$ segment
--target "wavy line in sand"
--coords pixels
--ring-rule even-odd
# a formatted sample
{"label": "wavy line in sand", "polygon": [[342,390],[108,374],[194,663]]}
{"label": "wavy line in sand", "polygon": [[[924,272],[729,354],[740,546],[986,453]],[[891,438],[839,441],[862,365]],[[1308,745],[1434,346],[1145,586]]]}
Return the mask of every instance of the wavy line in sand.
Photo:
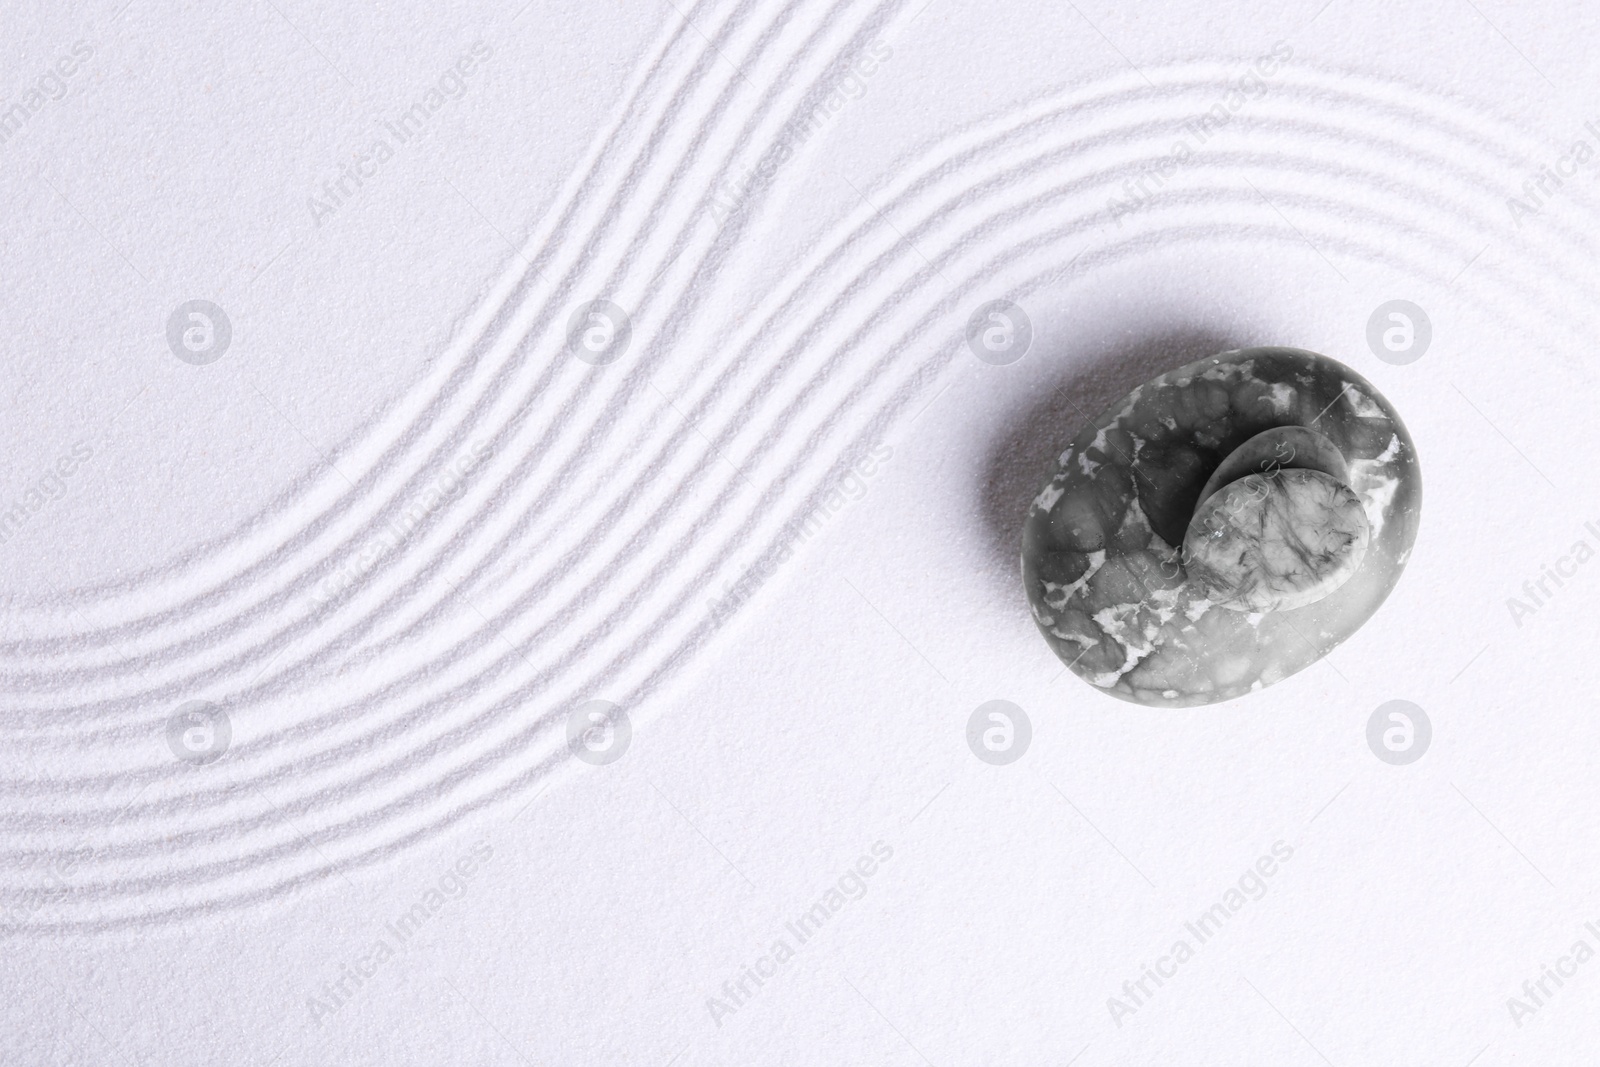
{"label": "wavy line in sand", "polygon": [[[219,676],[214,672],[204,676],[193,676],[173,682],[163,695],[177,698],[186,687],[191,692],[196,685],[213,686],[223,684],[227,679]],[[260,646],[262,657],[277,655],[278,649],[270,644]],[[58,671],[51,680],[59,682],[61,677]],[[21,679],[13,677],[11,680],[14,685],[21,683]],[[125,692],[121,697],[121,702],[125,702],[127,698]],[[134,669],[138,666],[134,664],[129,669]]]}

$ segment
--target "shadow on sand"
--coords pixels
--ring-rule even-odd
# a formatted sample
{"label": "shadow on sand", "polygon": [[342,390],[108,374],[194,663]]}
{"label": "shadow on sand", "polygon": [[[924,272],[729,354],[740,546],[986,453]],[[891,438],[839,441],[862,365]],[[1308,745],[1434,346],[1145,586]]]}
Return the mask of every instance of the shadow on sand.
{"label": "shadow on sand", "polygon": [[1061,358],[1062,369],[1018,411],[995,439],[985,463],[980,509],[990,560],[1022,596],[1019,566],[1022,527],[1031,503],[1055,471],[1060,456],[1073,438],[1110,406],[1138,386],[1164,372],[1221,352],[1248,346],[1251,342],[1208,330],[1169,329],[1122,340],[1089,358]]}

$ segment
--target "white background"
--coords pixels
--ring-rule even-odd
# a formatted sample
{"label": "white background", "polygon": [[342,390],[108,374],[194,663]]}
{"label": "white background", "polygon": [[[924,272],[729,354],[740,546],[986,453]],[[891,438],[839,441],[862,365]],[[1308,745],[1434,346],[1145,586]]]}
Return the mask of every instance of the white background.
{"label": "white background", "polygon": [[[1519,1026],[1506,1002],[1598,925],[1592,565],[1520,619],[1508,609],[1594,522],[1594,159],[1518,222],[1506,202],[1599,120],[1595,14],[1575,3],[1025,4],[822,2],[337,6],[278,0],[218,8],[132,0],[126,7],[7,3],[1,108],[14,105],[80,40],[94,55],[0,150],[7,507],[83,439],[96,454],[0,548],[5,640],[3,1059],[23,1064],[932,1063],[1592,1063],[1600,962],[1586,963]],[[1420,449],[1425,489],[1421,533],[1403,581],[1372,621],[1326,660],[1269,690],[1219,707],[1161,712],[1112,701],[1061,669],[1031,623],[1015,563],[1022,515],[1058,452],[1093,412],[1161,369],[1251,343],[1302,346],[1348,362],[1395,403]],[[319,562],[349,568],[365,535],[335,550],[322,530],[415,496],[472,441],[495,440],[492,458],[359,584],[365,630],[288,581]],[[306,201],[479,40],[492,52],[415,140],[320,221]],[[727,222],[709,206],[872,39],[893,53]],[[1294,851],[1265,889],[1131,1016],[1107,1006],[1279,841]],[[878,841],[894,851],[854,900],[731,1016],[707,1007]],[[1211,141],[1120,223],[1105,208],[1279,41],[1293,53]],[[309,1003],[480,842],[493,857],[330,1016]],[[604,767],[564,759],[567,714],[593,697],[620,702],[634,725],[629,750]],[[603,295],[631,315],[634,340],[614,364],[588,367],[562,345],[570,310]],[[995,296],[1025,308],[1035,337],[1020,362],[988,367],[965,348],[965,317]],[[166,750],[165,721],[189,698],[225,707],[234,739],[221,762],[191,768]],[[235,337],[220,361],[191,367],[167,349],[166,316],[196,297],[224,307]],[[1368,315],[1390,299],[1414,300],[1432,320],[1431,347],[1408,366],[1381,362],[1366,344]],[[1424,708],[1434,740],[1419,762],[1390,767],[1367,749],[1367,717],[1392,698]],[[1024,708],[1034,739],[1017,763],[990,767],[966,747],[968,715],[992,698]],[[507,373],[491,404],[426,403],[472,360]],[[93,854],[34,909],[42,869],[87,840]],[[844,494],[848,467],[877,445],[893,457]],[[797,540],[783,525],[821,507],[822,532]]]}

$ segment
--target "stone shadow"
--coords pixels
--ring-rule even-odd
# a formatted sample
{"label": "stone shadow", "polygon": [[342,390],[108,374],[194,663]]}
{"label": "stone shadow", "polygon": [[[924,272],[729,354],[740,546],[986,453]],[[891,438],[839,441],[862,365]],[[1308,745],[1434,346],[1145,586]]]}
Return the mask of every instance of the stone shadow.
{"label": "stone shadow", "polygon": [[1255,343],[1211,329],[1168,328],[1120,339],[1090,356],[1061,353],[1053,360],[1059,365],[1026,405],[1015,412],[991,443],[985,462],[979,507],[988,556],[997,573],[1007,576],[1018,598],[1023,598],[1020,574],[1021,532],[1030,504],[1056,470],[1060,455],[1073,438],[1111,405],[1139,385],[1167,371],[1209,356]]}

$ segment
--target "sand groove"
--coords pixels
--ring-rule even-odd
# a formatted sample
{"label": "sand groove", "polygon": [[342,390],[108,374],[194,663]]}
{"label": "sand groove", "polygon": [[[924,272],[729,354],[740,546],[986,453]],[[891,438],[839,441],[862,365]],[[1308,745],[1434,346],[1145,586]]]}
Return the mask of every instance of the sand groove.
{"label": "sand groove", "polygon": [[[93,846],[66,893],[38,910],[17,906],[44,885],[31,869],[0,874],[12,931],[95,931],[247,907],[384,858],[489,806],[515,800],[561,765],[565,710],[596,694],[636,707],[687,665],[718,625],[705,601],[783,543],[856,455],[893,434],[967,357],[960,335],[969,309],[995,293],[1018,299],[1130,259],[1233,242],[1325,255],[1347,273],[1398,273],[1442,293],[1464,288],[1481,309],[1558,343],[1589,328],[1567,309],[1591,305],[1594,199],[1574,188],[1570,224],[1514,230],[1503,202],[1548,147],[1482,108],[1371,77],[1292,64],[1142,208],[1113,220],[1107,201],[1169,151],[1185,122],[1218,102],[1244,63],[1191,62],[1096,78],[939,137],[863,188],[873,202],[845,212],[753,310],[730,315],[717,297],[750,249],[747,234],[817,159],[803,155],[721,227],[707,222],[708,195],[805,107],[836,62],[896,28],[902,4],[795,0],[758,21],[756,4],[699,3],[690,14],[716,47],[676,23],[650,56],[555,213],[452,343],[426,378],[338,451],[356,487],[315,474],[289,488],[252,525],[118,584],[10,606],[30,637],[0,644],[7,739],[23,756],[0,786],[4,851],[53,855]],[[485,450],[461,490],[343,593],[321,603],[316,590],[467,449]],[[634,344],[624,362],[598,371],[564,355],[562,332],[571,306],[603,293],[634,314]],[[200,770],[174,763],[160,733],[173,706],[199,696],[228,708],[237,738],[225,762]],[[1493,269],[1455,276],[1487,244],[1506,250]],[[748,83],[722,57],[768,77]]]}

